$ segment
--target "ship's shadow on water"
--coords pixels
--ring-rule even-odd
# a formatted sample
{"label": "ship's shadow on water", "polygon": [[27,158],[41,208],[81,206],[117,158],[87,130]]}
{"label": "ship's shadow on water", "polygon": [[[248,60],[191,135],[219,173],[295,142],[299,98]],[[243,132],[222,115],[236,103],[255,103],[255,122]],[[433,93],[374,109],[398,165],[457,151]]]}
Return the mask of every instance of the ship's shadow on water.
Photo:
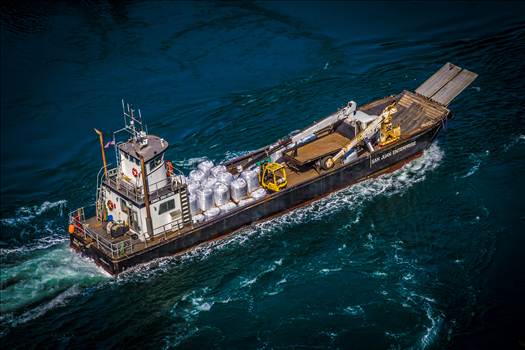
{"label": "ship's shadow on water", "polygon": [[[355,348],[360,349],[515,348],[523,343],[523,246],[525,150],[524,83],[518,74],[525,70],[525,28],[523,3],[354,3],[118,2],[35,4],[1,4],[2,66],[0,253],[0,338],[4,348]],[[270,143],[333,112],[352,98],[360,104],[417,86],[447,60],[479,74],[479,78],[449,106],[454,114],[438,141],[420,157],[396,172],[352,186],[279,217],[257,223],[183,254],[138,266],[114,278],[68,248],[67,213],[93,201],[100,162],[94,126],[108,132],[121,126],[119,99],[123,97],[139,105],[150,131],[171,142],[167,155],[185,174],[204,158],[220,162]]]}

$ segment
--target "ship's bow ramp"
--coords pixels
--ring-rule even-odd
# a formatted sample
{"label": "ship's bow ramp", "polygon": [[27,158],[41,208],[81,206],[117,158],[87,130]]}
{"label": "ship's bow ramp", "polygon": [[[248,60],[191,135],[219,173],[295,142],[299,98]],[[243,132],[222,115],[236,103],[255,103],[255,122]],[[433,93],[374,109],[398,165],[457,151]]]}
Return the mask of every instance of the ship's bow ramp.
{"label": "ship's bow ramp", "polygon": [[416,93],[427,97],[441,104],[446,106],[458,95],[466,88],[477,78],[477,74],[457,66],[451,63],[447,63],[415,90]]}

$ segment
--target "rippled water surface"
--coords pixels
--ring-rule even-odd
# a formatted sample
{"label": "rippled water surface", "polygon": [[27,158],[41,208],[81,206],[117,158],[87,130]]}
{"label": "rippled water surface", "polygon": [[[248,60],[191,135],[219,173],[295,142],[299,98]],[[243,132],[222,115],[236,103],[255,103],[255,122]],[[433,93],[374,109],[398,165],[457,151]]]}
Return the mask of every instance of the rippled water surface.
{"label": "rippled water surface", "polygon": [[[519,348],[525,345],[524,261],[525,89],[525,7],[518,3],[288,3],[82,2],[77,4],[26,2],[2,6],[1,127],[0,341],[8,348],[348,348],[359,349],[412,348]],[[122,96],[140,106],[150,131],[170,141],[169,157],[185,173],[204,157],[219,162],[267,144],[326,115],[352,99],[362,103],[417,86],[447,60],[478,73],[480,77],[450,105],[455,115],[437,141],[419,158],[394,173],[362,183],[275,219],[253,225],[228,238],[203,245],[181,256],[158,260],[113,278],[68,248],[66,228],[68,211],[93,201],[100,160],[93,126],[109,132],[120,127],[120,100]]]}

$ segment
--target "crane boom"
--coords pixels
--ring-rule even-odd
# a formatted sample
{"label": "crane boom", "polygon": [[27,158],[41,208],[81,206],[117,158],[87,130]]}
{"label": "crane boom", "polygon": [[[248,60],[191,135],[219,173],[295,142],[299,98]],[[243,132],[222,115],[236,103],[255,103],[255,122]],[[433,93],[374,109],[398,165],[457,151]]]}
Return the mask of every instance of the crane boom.
{"label": "crane boom", "polygon": [[357,135],[334,156],[325,160],[324,165],[323,163],[325,169],[331,169],[337,161],[353,148],[362,142],[366,139],[374,135],[378,131],[385,120],[391,120],[392,114],[396,113],[397,109],[394,102],[385,108],[381,114],[374,120],[363,130]]}

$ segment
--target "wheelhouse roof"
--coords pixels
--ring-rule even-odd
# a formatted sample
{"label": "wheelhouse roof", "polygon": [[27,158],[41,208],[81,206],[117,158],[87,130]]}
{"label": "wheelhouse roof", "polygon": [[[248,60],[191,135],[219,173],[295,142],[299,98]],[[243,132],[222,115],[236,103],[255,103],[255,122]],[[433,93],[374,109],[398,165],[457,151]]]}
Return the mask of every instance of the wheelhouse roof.
{"label": "wheelhouse roof", "polygon": [[135,158],[140,159],[141,154],[143,156],[145,163],[157,156],[165,152],[168,147],[168,142],[155,135],[146,135],[147,145],[143,145],[140,141],[133,139],[121,144],[118,146],[121,151]]}

